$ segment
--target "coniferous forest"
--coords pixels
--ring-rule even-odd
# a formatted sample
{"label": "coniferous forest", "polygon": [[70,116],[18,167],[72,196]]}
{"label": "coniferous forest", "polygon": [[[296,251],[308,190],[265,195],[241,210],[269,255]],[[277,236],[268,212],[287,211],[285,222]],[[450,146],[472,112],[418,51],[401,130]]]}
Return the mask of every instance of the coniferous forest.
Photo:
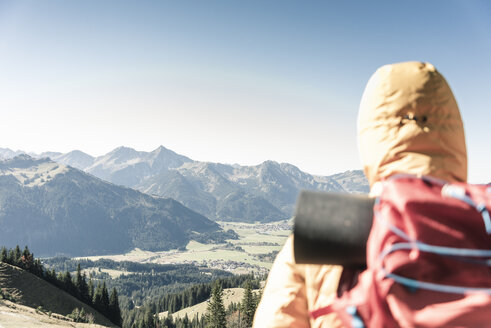
{"label": "coniferous forest", "polygon": [[[80,266],[77,267],[77,272],[74,278],[67,269],[64,273],[60,272],[58,273],[53,269],[46,269],[39,259],[35,259],[33,253],[30,252],[27,246],[22,250],[17,245],[14,249],[9,249],[2,247],[0,251],[0,261],[23,269],[39,277],[63,290],[84,303],[92,307],[109,319],[115,324],[121,326],[121,313],[119,305],[118,293],[114,287],[110,296],[105,281],[98,282],[96,287],[92,279],[87,279],[86,274],[82,274]],[[73,309],[77,314],[75,319],[80,319],[84,321],[77,309]]]}
{"label": "coniferous forest", "polygon": [[[251,326],[254,313],[260,296],[253,294],[251,289],[259,289],[260,281],[266,277],[250,275],[233,275],[226,271],[204,268],[189,264],[170,264],[138,263],[126,261],[120,262],[104,259],[92,261],[86,259],[76,260],[65,257],[58,257],[40,260],[35,258],[26,245],[23,251],[18,245],[15,249],[0,248],[0,261],[19,267],[30,272],[63,290],[100,312],[115,324],[126,328],[169,327],[233,327],[242,328]],[[205,301],[209,298],[214,306],[209,307],[207,313],[191,318],[173,318],[172,313]],[[221,290],[236,287],[245,287],[244,299],[238,304],[232,303],[226,310],[223,306]],[[78,308],[70,316],[76,321],[89,322],[84,318],[89,315]],[[101,269],[123,270],[130,273],[112,278]],[[168,316],[159,319],[159,313],[168,311]],[[90,273],[91,268],[99,269]],[[88,277],[85,270],[90,272]]]}

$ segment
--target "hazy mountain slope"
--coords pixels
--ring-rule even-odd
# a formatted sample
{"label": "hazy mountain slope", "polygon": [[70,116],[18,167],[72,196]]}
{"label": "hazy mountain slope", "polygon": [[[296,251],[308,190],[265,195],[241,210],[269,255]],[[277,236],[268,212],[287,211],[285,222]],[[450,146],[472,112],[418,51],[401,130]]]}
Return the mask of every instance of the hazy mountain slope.
{"label": "hazy mountain slope", "polygon": [[279,163],[272,161],[267,161],[257,166],[253,166],[235,167],[233,175],[229,176],[229,180],[237,182],[240,185],[246,187],[249,191],[258,196],[262,197],[275,206],[285,214],[284,218],[288,218],[292,215],[295,203],[301,189],[308,189],[326,191],[343,191],[343,189],[337,182],[326,177],[322,182],[316,181],[312,175],[303,172],[293,165],[285,163]]}
{"label": "hazy mountain slope", "polygon": [[264,222],[281,220],[286,215],[265,199],[263,198],[244,191],[237,191],[229,194],[224,198],[219,200],[216,209],[216,217],[230,221],[244,221],[244,218],[251,222],[260,221]]}
{"label": "hazy mountain slope", "polygon": [[370,188],[367,180],[362,170],[351,170],[353,171],[348,171],[329,176],[332,179],[338,182],[342,186],[344,190],[350,193],[369,193]]}
{"label": "hazy mountain slope", "polygon": [[[176,170],[185,177],[193,181],[195,186],[205,190],[217,199],[217,207],[215,213],[208,213],[209,218],[215,217],[223,220],[262,221],[280,220],[291,217],[299,191],[303,189],[310,189],[327,191],[331,190],[340,191],[344,189],[335,181],[327,178],[323,181],[318,181],[312,176],[301,171],[293,165],[284,163],[280,164],[273,161],[267,161],[257,166],[235,166],[219,164],[194,162],[186,164]],[[255,208],[256,214],[253,219],[246,211],[240,209],[245,207]],[[181,200],[172,194],[172,190],[167,190],[166,196]],[[236,210],[222,211],[223,207]],[[149,179],[144,183],[151,183],[154,179]],[[243,197],[236,197],[239,193]]]}
{"label": "hazy mountain slope", "polygon": [[47,156],[45,157],[50,157],[54,161],[67,165],[71,166],[75,168],[83,170],[90,166],[94,163],[95,158],[79,150],[75,150],[68,153],[56,155],[57,154],[41,154]]}
{"label": "hazy mountain slope", "polygon": [[[192,209],[212,219],[235,221],[269,221],[285,219],[291,216],[300,190],[305,189],[324,191],[353,192],[361,192],[369,188],[361,171],[355,171],[351,176],[325,177],[313,176],[300,170],[291,164],[268,161],[256,166],[243,166],[193,161],[188,158],[161,147],[150,153],[136,151],[130,148],[120,147],[105,155],[98,158],[87,171],[103,179],[151,194],[175,199]],[[159,165],[152,165],[148,158],[156,157],[160,158]]]}
{"label": "hazy mountain slope", "polygon": [[185,246],[194,232],[208,234],[221,230],[218,225],[174,200],[155,197],[127,188],[120,187],[103,181],[76,169],[44,159],[36,160],[26,155],[22,155],[0,163],[0,239],[5,246],[28,245],[39,256],[54,255],[60,253],[71,255],[82,255],[120,253],[136,247],[147,250],[164,250]]}
{"label": "hazy mountain slope", "polygon": [[8,159],[12,158],[16,156],[25,153],[22,151],[14,151],[8,148],[0,148],[0,159]]}
{"label": "hazy mountain slope", "polygon": [[72,312],[75,308],[84,308],[86,313],[90,313],[94,314],[95,322],[101,325],[115,327],[110,321],[94,309],[65,292],[59,289],[53,285],[26,271],[5,263],[0,263],[0,288],[15,298],[15,303],[37,309],[40,305],[47,313],[49,311],[66,316]]}
{"label": "hazy mountain slope", "polygon": [[167,170],[140,184],[138,189],[143,192],[154,195],[159,195],[164,197],[168,197],[176,199],[186,206],[208,217],[213,217],[215,214],[217,202],[216,198],[210,193],[201,189],[199,184],[194,184],[180,173],[176,170]]}

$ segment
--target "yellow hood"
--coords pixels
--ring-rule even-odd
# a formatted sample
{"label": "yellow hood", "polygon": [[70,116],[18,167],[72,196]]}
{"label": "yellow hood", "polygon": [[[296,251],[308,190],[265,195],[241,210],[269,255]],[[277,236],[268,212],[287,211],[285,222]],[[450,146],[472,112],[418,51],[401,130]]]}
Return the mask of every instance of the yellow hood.
{"label": "yellow hood", "polygon": [[364,170],[371,186],[377,181],[397,173],[405,173],[430,176],[449,181],[467,181],[467,157],[463,125],[457,104],[450,88],[441,74],[430,63],[412,62],[381,66],[369,80],[361,101],[358,120],[358,142],[360,154],[364,165]]}

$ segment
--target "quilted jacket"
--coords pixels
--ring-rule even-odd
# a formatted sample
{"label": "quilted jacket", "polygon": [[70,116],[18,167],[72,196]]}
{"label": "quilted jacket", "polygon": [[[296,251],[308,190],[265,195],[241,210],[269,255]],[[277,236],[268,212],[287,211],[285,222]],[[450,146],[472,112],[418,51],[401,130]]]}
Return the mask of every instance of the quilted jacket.
{"label": "quilted jacket", "polygon": [[[467,181],[467,157],[463,124],[456,101],[449,86],[441,74],[430,63],[414,62],[405,62],[384,66],[378,69],[369,80],[361,100],[358,119],[358,143],[365,174],[371,187],[371,194],[377,194],[377,181],[398,173],[426,175],[449,181]],[[289,237],[273,264],[259,305],[255,317],[253,328],[294,327],[341,327],[340,321],[332,314],[320,317],[314,320],[309,316],[310,311],[329,305],[336,296],[340,277],[343,270],[342,266],[324,265],[304,265],[296,264],[293,254],[293,237]]]}

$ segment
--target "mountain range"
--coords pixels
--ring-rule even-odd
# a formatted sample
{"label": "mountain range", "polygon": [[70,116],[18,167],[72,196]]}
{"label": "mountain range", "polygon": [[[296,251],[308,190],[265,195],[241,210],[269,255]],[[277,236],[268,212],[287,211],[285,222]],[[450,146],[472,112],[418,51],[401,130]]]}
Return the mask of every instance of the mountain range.
{"label": "mountain range", "polygon": [[148,250],[166,250],[185,246],[190,239],[202,241],[222,241],[235,236],[231,231],[224,232],[219,225],[172,199],[153,196],[128,188],[109,183],[73,167],[52,161],[48,158],[35,159],[27,155],[20,155],[0,162],[0,244],[10,247],[17,245],[27,245],[40,256],[52,256],[58,254],[77,256],[125,252],[136,247]]}
{"label": "mountain range", "polygon": [[[77,168],[106,181],[156,196],[172,198],[193,210],[213,220],[253,222],[258,221],[265,222],[291,218],[299,191],[303,189],[357,193],[366,193],[369,189],[368,184],[361,170],[349,171],[329,176],[317,176],[305,173],[292,164],[267,161],[255,166],[244,166],[195,161],[161,146],[150,152],[139,151],[126,147],[120,147],[102,156],[94,157],[77,150],[66,153],[49,152],[29,155],[39,158],[48,157],[57,162]],[[23,152],[0,148],[0,157],[9,158]]]}

